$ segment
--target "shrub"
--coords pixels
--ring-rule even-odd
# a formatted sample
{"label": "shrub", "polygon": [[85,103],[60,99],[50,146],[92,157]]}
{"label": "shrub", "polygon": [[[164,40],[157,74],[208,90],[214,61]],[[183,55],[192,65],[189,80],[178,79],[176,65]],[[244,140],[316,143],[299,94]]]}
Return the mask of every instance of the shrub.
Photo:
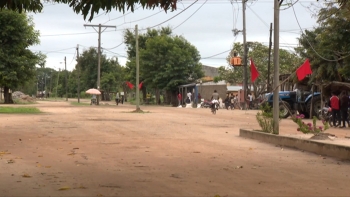
{"label": "shrub", "polygon": [[[271,107],[267,104],[260,106],[260,112],[257,113],[256,118],[258,122],[258,123],[262,130],[260,131],[267,133],[277,134],[278,133],[274,132],[273,125],[274,125],[273,114]],[[279,120],[280,122],[280,117]]]}
{"label": "shrub", "polygon": [[317,127],[316,123],[317,119],[316,116],[313,116],[313,120],[312,123],[305,123],[303,120],[304,116],[305,117],[302,113],[301,115],[293,116],[292,117],[293,122],[295,122],[298,126],[297,131],[299,131],[305,134],[310,134],[308,133],[317,134],[330,128],[327,121],[322,120],[322,122],[323,126],[321,126]]}

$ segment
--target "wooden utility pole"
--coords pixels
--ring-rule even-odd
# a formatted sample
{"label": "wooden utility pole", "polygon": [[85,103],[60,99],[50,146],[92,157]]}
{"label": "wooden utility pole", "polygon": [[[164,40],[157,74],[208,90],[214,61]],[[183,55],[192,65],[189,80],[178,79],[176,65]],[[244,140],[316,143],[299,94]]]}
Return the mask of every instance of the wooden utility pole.
{"label": "wooden utility pole", "polygon": [[274,82],[273,103],[273,128],[274,134],[279,134],[279,83],[279,0],[274,0]]}
{"label": "wooden utility pole", "polygon": [[[57,96],[58,84],[59,80],[60,68],[59,69],[57,79],[56,87],[55,100],[57,100]],[[38,90],[37,89],[37,91],[38,91]]]}
{"label": "wooden utility pole", "polygon": [[78,98],[78,103],[80,103],[80,77],[81,71],[79,61],[79,44],[78,44],[76,49],[77,51],[77,63],[78,79],[77,92],[78,96],[77,94]]}
{"label": "wooden utility pole", "polygon": [[271,58],[272,42],[272,23],[270,23],[270,30],[269,45],[269,49],[268,64],[267,79],[267,92],[270,92],[271,90],[270,78],[271,74],[270,75],[271,70],[270,72],[271,64]]}
{"label": "wooden utility pole", "polygon": [[65,73],[66,71],[65,76],[65,82],[66,96],[66,101],[68,101],[68,83],[67,76],[68,74],[66,64],[66,55],[64,59],[65,65]]}
{"label": "wooden utility pole", "polygon": [[[93,27],[98,34],[98,61],[97,78],[97,89],[100,90],[100,67],[101,59],[100,61],[101,55],[101,33],[105,31],[108,28],[116,28],[116,26],[104,25],[100,25],[102,24],[96,25],[84,24],[85,28],[86,26]],[[97,105],[99,105],[100,95],[97,95]],[[103,27],[105,28],[102,32],[101,29]],[[95,27],[98,27],[98,30],[95,29]]]}
{"label": "wooden utility pole", "polygon": [[139,111],[140,109],[139,104],[140,100],[139,93],[139,51],[138,34],[138,25],[135,25],[135,31],[136,47],[136,111]]}
{"label": "wooden utility pole", "polygon": [[248,80],[247,74],[248,76],[247,69],[247,51],[248,53],[246,38],[246,18],[245,14],[246,6],[246,0],[242,0],[242,4],[243,22],[243,52],[244,50],[243,60],[244,66],[243,64],[244,70],[243,85],[244,97],[243,95],[244,105],[244,109],[247,109],[247,102],[246,102],[248,90],[247,86]]}

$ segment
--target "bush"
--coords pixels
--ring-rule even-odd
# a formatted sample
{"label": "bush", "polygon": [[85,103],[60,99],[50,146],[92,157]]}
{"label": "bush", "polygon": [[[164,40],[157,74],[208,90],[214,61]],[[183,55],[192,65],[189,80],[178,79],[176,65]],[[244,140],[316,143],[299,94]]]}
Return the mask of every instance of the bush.
{"label": "bush", "polygon": [[[258,123],[262,130],[260,131],[267,133],[277,134],[273,129],[274,122],[273,117],[273,113],[271,107],[267,104],[260,106],[260,112],[257,113],[256,118],[258,122]],[[280,122],[280,117],[279,120]]]}
{"label": "bush", "polygon": [[298,126],[297,131],[299,131],[305,134],[311,133],[313,134],[317,134],[330,128],[327,121],[322,120],[322,122],[323,126],[321,126],[317,127],[316,125],[317,117],[315,116],[313,116],[313,122],[311,123],[306,123],[303,121],[302,120],[305,116],[302,114],[298,116],[293,116],[292,118],[293,122],[295,122]]}

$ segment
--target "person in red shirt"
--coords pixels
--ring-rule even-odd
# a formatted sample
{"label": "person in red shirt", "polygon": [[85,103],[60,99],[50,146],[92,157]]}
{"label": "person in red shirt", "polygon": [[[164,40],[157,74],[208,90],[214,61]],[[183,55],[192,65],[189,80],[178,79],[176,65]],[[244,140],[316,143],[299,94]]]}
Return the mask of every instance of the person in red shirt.
{"label": "person in red shirt", "polygon": [[[340,117],[340,112],[339,114],[340,110],[339,111],[340,107],[339,104],[340,106],[340,104],[338,96],[334,93],[336,92],[332,92],[332,97],[330,99],[330,106],[332,110],[333,124],[334,128],[335,127],[339,126],[341,122]],[[337,125],[336,123],[337,121]]]}
{"label": "person in red shirt", "polygon": [[182,96],[180,92],[179,92],[177,96],[178,100],[179,105],[178,103],[179,107],[182,103],[181,104],[182,98]]}

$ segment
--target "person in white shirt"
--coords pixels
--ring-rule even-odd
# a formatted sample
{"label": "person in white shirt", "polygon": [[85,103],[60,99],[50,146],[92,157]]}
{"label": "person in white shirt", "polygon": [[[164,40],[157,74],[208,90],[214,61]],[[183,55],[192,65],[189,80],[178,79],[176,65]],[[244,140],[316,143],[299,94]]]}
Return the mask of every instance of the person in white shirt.
{"label": "person in white shirt", "polygon": [[192,92],[191,94],[190,90],[187,94],[187,96],[191,104],[191,102]]}
{"label": "person in white shirt", "polygon": [[252,105],[253,97],[250,93],[248,94],[249,100],[249,109],[252,109]]}

